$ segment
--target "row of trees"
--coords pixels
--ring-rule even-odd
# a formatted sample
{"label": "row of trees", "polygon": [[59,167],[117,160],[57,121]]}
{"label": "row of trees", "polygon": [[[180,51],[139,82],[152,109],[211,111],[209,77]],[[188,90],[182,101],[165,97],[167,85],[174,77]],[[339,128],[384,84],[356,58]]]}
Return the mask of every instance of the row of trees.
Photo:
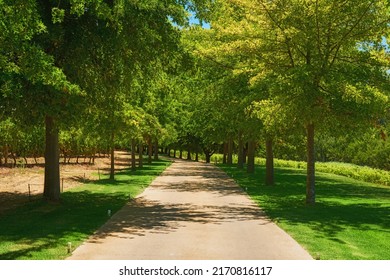
{"label": "row of trees", "polygon": [[[266,184],[273,184],[273,162],[274,150],[279,153],[290,146],[291,150],[284,157],[301,159],[306,149],[307,170],[306,203],[310,205],[315,204],[315,165],[316,155],[325,160],[344,160],[362,164],[370,163],[388,167],[389,157],[387,138],[390,109],[389,104],[389,55],[385,40],[389,30],[389,1],[281,0],[269,1],[231,0],[227,1],[217,1],[210,19],[211,29],[192,28],[185,31],[184,43],[193,55],[198,67],[196,71],[188,74],[197,77],[186,84],[192,93],[191,115],[186,130],[210,149],[217,143],[225,143],[226,150],[230,153],[233,141],[237,144],[239,167],[242,167],[244,152],[251,156],[257,143],[261,140],[266,160],[267,169]],[[365,148],[360,145],[372,136],[376,137],[373,141],[365,142]],[[248,161],[249,172],[254,170]],[[368,159],[360,160],[370,152]],[[350,150],[344,151],[347,146]]]}
{"label": "row of trees", "polygon": [[[215,151],[224,153],[224,161],[231,164],[233,151],[238,153],[238,167],[243,168],[245,162],[249,172],[253,172],[255,151],[266,157],[267,173],[266,184],[273,185],[273,158],[307,159],[307,204],[315,204],[315,157],[325,160],[341,160],[387,167],[389,151],[387,137],[389,126],[389,57],[385,40],[389,30],[389,3],[383,0],[338,1],[334,0],[236,0],[150,1],[116,0],[0,0],[0,127],[3,159],[13,153],[29,156],[44,152],[45,160],[44,196],[49,200],[59,200],[59,154],[92,153],[109,149],[112,160],[111,177],[114,177],[114,148],[119,146],[134,151],[138,144],[141,154],[144,146],[160,146],[197,153],[203,151],[208,162]],[[210,28],[188,25],[189,11],[210,23]],[[369,143],[378,143],[375,154]]]}
{"label": "row of trees", "polygon": [[[113,154],[115,145],[131,146],[156,143],[165,144],[175,133],[172,121],[175,113],[174,83],[170,82],[185,60],[180,44],[180,26],[188,25],[189,11],[196,12],[200,15],[207,10],[208,4],[207,0],[182,1],[82,0],[0,0],[0,102],[0,125],[11,137],[6,136],[1,140],[3,157],[7,157],[12,149],[19,149],[20,155],[33,153],[35,143],[44,139],[45,174],[44,187],[44,198],[57,202],[60,197],[60,186],[59,171],[60,137],[64,149],[70,148],[92,152],[103,147],[110,149],[112,157],[111,177],[113,177]],[[22,142],[27,144],[25,153],[19,146]],[[31,137],[35,138],[33,144],[23,137]],[[42,145],[37,144],[38,153],[42,151]],[[18,129],[16,135],[10,128]]]}

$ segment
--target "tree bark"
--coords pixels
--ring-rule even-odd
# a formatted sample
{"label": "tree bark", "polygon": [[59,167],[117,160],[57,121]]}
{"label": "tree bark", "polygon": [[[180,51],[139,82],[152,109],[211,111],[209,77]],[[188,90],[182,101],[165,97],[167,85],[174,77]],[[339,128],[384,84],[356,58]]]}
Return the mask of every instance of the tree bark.
{"label": "tree bark", "polygon": [[148,164],[151,164],[152,162],[153,148],[153,146],[151,138],[152,137],[148,137]]}
{"label": "tree bark", "polygon": [[228,144],[225,142],[224,141],[223,148],[223,164],[226,164],[227,162]]}
{"label": "tree bark", "polygon": [[248,142],[248,155],[247,172],[250,173],[254,173],[255,167],[255,145],[256,145],[255,141],[252,141],[252,140]]}
{"label": "tree bark", "polygon": [[11,156],[14,162],[13,166],[16,167],[17,163],[16,155],[11,149]]}
{"label": "tree bark", "polygon": [[158,160],[159,158],[158,143],[158,141],[157,138],[154,144],[154,160]]}
{"label": "tree bark", "polygon": [[270,186],[274,185],[274,166],[273,147],[273,141],[271,138],[267,138],[266,141],[266,180],[265,184]]}
{"label": "tree bark", "polygon": [[143,166],[143,145],[141,142],[138,147],[139,147],[139,168],[142,168]]}
{"label": "tree bark", "polygon": [[306,204],[309,205],[314,205],[315,203],[315,155],[314,138],[315,130],[314,125],[313,123],[309,123],[306,128],[307,130],[307,172],[306,193]]}
{"label": "tree bark", "polygon": [[50,116],[46,116],[45,119],[45,157],[45,163],[44,186],[44,191],[43,195],[46,200],[55,202],[59,201],[60,197],[60,182],[59,159],[59,141],[58,134],[59,134],[54,118]]}
{"label": "tree bark", "polygon": [[245,165],[247,162],[248,145],[247,141],[244,146],[243,153],[243,161]]}
{"label": "tree bark", "polygon": [[199,153],[200,152],[196,151],[195,160],[197,163],[199,160]]}
{"label": "tree bark", "polygon": [[9,147],[7,143],[4,147],[4,162],[6,166],[8,163]]}
{"label": "tree bark", "polygon": [[182,159],[183,153],[183,152],[180,148],[179,158]]}
{"label": "tree bark", "polygon": [[191,155],[191,151],[192,150],[188,149],[187,158],[187,160],[192,160]]}
{"label": "tree bark", "polygon": [[233,139],[231,138],[229,138],[228,142],[228,146],[227,163],[228,165],[232,165],[233,163]]}
{"label": "tree bark", "polygon": [[244,167],[244,155],[243,151],[244,145],[242,137],[242,133],[240,130],[238,137],[238,159],[237,166],[239,169],[243,169]]}
{"label": "tree bark", "polygon": [[136,169],[136,157],[135,159],[136,151],[136,143],[135,139],[132,139],[131,144],[131,168],[134,172]]}
{"label": "tree bark", "polygon": [[112,132],[111,135],[110,152],[110,180],[114,180],[115,176],[115,151],[114,136],[114,132]]}
{"label": "tree bark", "polygon": [[206,163],[211,163],[211,157],[214,153],[215,152],[211,149],[207,148],[203,148],[203,151],[205,155],[206,159]]}

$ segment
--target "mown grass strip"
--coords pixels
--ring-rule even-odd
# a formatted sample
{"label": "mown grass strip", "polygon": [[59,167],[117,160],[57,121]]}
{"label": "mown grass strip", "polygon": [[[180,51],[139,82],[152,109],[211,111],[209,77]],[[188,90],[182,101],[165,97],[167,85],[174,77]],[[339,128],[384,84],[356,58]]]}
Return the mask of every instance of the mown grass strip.
{"label": "mown grass strip", "polygon": [[160,160],[134,172],[126,170],[116,174],[114,181],[105,178],[85,184],[62,193],[62,201],[58,204],[52,204],[39,200],[31,202],[22,207],[9,211],[0,217],[0,259],[4,260],[35,259],[41,260],[54,259],[63,259],[69,256],[67,243],[71,242],[73,249],[78,246],[108,220],[108,209],[114,214],[129,200],[129,196],[135,197],[145,189],[171,162]]}
{"label": "mown grass strip", "polygon": [[220,165],[222,169],[235,179],[237,183],[245,189],[246,187],[248,193],[270,217],[274,221],[294,238],[315,258],[331,260],[390,260],[390,187],[368,183],[337,175],[317,172],[316,183],[317,202],[315,206],[311,207],[305,205],[305,185],[306,175],[302,169],[286,168],[279,167],[275,169],[275,186],[271,187],[267,186],[263,183],[265,179],[265,168],[257,166],[255,174],[248,174],[243,170],[239,170],[235,167]]}

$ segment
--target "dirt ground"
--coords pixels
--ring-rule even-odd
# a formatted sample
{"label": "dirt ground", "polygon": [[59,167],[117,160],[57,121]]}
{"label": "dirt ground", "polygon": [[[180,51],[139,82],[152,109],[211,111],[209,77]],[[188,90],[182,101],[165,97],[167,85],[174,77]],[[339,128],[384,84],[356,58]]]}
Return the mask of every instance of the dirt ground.
{"label": "dirt ground", "polygon": [[[19,206],[29,202],[30,200],[40,198],[43,192],[44,174],[44,158],[38,158],[38,164],[30,164],[26,166],[20,166],[12,168],[0,166],[0,215],[5,211]],[[95,157],[95,164],[90,164],[88,159],[84,162],[83,158],[79,159],[79,164],[76,163],[76,159],[72,159],[69,164],[60,163],[61,186],[64,191],[70,188],[76,187],[87,181],[100,179],[96,174],[109,174],[110,162],[109,157]],[[130,166],[130,154],[123,151],[115,151],[115,162],[116,170],[127,168]],[[34,162],[31,158],[28,162]]]}

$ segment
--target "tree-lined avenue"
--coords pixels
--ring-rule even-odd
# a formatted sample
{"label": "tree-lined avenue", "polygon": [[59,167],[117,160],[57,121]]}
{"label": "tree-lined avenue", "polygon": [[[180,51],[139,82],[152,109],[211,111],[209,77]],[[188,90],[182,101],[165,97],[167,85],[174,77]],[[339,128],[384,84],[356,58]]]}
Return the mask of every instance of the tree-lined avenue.
{"label": "tree-lined avenue", "polygon": [[158,177],[152,183],[143,193],[127,204],[123,209],[119,211],[99,230],[82,245],[74,251],[70,259],[131,259],[135,260],[172,259],[194,260],[199,259],[311,259],[310,255],[288,235],[267,218],[254,202],[223,172],[213,165],[200,163],[177,160]]}

